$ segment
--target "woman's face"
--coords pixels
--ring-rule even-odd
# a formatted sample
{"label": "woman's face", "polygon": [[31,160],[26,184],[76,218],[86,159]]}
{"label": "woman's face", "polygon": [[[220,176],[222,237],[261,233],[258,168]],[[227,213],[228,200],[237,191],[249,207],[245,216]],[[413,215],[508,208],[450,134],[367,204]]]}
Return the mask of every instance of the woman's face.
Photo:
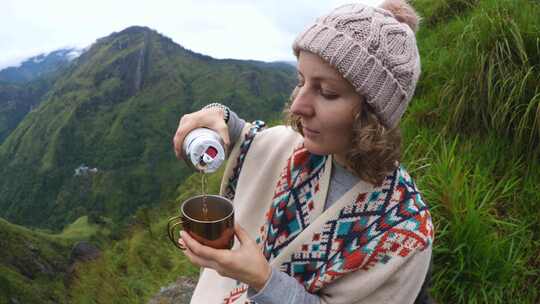
{"label": "woman's face", "polygon": [[349,150],[352,144],[354,118],[360,109],[361,97],[355,91],[351,84],[347,81],[332,67],[322,60],[319,56],[309,52],[301,51],[298,60],[298,75],[299,81],[296,95],[290,108],[291,112],[299,116],[304,138],[305,148],[312,153],[322,155],[335,154],[336,159],[344,160],[345,153]]}

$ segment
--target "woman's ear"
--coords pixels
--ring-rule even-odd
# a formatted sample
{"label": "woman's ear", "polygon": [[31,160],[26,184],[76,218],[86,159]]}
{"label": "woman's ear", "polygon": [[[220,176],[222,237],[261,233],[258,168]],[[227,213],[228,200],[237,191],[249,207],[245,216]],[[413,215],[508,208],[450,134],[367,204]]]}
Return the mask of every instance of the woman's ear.
{"label": "woman's ear", "polygon": [[359,121],[362,117],[362,111],[365,111],[366,109],[367,104],[365,103],[365,99],[363,96],[359,95],[359,100],[358,104],[354,108],[353,113],[354,117],[354,121],[355,123]]}

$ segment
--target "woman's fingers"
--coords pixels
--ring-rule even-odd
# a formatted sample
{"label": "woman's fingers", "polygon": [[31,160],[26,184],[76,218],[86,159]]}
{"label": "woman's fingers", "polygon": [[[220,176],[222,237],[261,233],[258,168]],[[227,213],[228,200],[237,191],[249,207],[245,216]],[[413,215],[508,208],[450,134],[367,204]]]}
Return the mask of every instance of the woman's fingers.
{"label": "woman's fingers", "polygon": [[183,116],[180,121],[178,128],[173,138],[174,149],[176,157],[179,159],[183,158],[182,148],[183,142],[188,133],[192,130],[196,128],[196,119],[193,119],[193,114],[187,114]]}
{"label": "woman's fingers", "polygon": [[247,242],[251,241],[251,238],[247,232],[237,223],[235,223],[235,225],[234,230],[235,228],[235,233],[240,242],[240,243],[244,245]]}
{"label": "woman's fingers", "polygon": [[192,263],[200,266],[213,269],[221,275],[228,276],[230,269],[230,261],[233,259],[229,250],[220,250],[205,246],[201,244],[194,239],[186,232],[182,231],[180,234],[182,238],[182,241],[186,248],[183,252]]}
{"label": "woman's fingers", "polygon": [[219,124],[216,128],[218,129],[216,130],[221,137],[223,141],[225,147],[224,148],[226,152],[226,154],[228,154],[230,145],[230,140],[229,136],[228,127],[225,123],[224,121],[223,121],[219,123]]}
{"label": "woman's fingers", "polygon": [[178,159],[184,158],[182,146],[184,140],[188,133],[197,128],[206,127],[214,130],[219,133],[223,140],[227,151],[230,143],[227,124],[224,121],[222,115],[209,109],[204,109],[182,116],[175,134],[173,138],[173,142],[175,154]]}
{"label": "woman's fingers", "polygon": [[190,236],[189,234],[182,230],[180,233],[181,238],[183,239],[186,246],[193,253],[201,258],[216,261],[220,261],[220,256],[224,250],[218,250],[201,244]]}
{"label": "woman's fingers", "polygon": [[220,275],[228,277],[244,282],[249,285],[258,286],[262,287],[267,280],[271,272],[270,266],[258,247],[255,242],[241,226],[237,224],[235,227],[235,232],[242,245],[234,250],[226,250],[216,249],[202,245],[184,231],[179,232],[182,240],[186,247],[184,252],[186,256],[192,263],[202,267],[210,268],[216,271]]}
{"label": "woman's fingers", "polygon": [[215,267],[213,262],[202,258],[198,256],[194,253],[188,248],[185,248],[187,249],[183,251],[184,255],[189,259],[191,263],[195,264],[201,267],[209,268],[213,268]]}

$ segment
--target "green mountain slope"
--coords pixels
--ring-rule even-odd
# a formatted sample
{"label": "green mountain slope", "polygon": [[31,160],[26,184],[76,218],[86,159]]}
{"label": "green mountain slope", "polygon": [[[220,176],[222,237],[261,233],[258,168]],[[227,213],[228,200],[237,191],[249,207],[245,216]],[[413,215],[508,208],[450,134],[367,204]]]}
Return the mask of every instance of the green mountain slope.
{"label": "green mountain slope", "polygon": [[30,58],[22,63],[19,67],[10,67],[0,71],[0,145],[11,132],[12,132],[28,113],[38,106],[41,101],[47,98],[46,94],[52,87],[57,79],[69,65],[72,57],[80,53],[80,50],[72,49],[60,49],[47,54],[43,54]]}
{"label": "green mountain slope", "polygon": [[73,303],[70,299],[72,286],[76,285],[78,277],[78,268],[87,263],[91,263],[102,256],[101,250],[90,242],[99,244],[106,239],[110,232],[110,225],[104,221],[100,224],[90,223],[87,217],[81,217],[67,227],[59,234],[52,234],[44,231],[25,228],[0,219],[0,303]]}
{"label": "green mountain slope", "polygon": [[418,8],[425,22],[417,34],[422,58],[423,72],[416,94],[402,128],[406,136],[405,160],[431,208],[435,226],[433,293],[439,303],[540,303],[540,292],[534,286],[540,286],[540,210],[538,185],[540,181],[540,24],[540,5],[537,1],[459,0],[445,0],[437,1],[415,0],[413,4]]}
{"label": "green mountain slope", "polygon": [[[271,119],[277,117],[294,83],[294,70],[292,66],[230,60],[218,60],[188,51],[155,31],[141,27],[132,27],[99,40],[74,62],[48,93],[48,99],[26,117],[0,147],[0,215],[15,223],[57,229],[83,215],[91,213],[104,214],[119,222],[138,208],[171,196],[176,187],[190,171],[174,158],[171,147],[171,140],[181,115],[197,109],[208,103],[218,101],[228,104],[246,119]],[[90,169],[77,176],[74,170],[86,164]]]}
{"label": "green mountain slope", "polygon": [[0,303],[7,303],[37,303],[46,303],[65,302],[67,294],[64,285],[65,274],[68,268],[70,248],[64,240],[55,238],[44,233],[37,232],[12,224],[0,219]]}
{"label": "green mountain slope", "polygon": [[23,84],[13,84],[0,82],[0,145],[11,132],[12,132],[28,113],[38,106],[40,102],[44,99],[46,94],[52,87],[57,76],[56,74],[51,74]]}

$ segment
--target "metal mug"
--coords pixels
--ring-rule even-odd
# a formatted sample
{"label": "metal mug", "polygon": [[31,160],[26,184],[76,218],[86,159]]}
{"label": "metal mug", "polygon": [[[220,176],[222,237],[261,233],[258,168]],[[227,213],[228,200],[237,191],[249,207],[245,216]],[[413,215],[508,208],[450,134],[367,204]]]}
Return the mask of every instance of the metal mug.
{"label": "metal mug", "polygon": [[[192,237],[203,245],[218,249],[231,249],[234,243],[234,209],[231,201],[224,197],[216,195],[200,195],[188,199],[181,204],[179,216],[169,218],[167,227],[169,238],[173,244],[181,250],[186,249],[178,243],[180,227]],[[205,197],[207,209],[206,218],[203,212],[203,197]]]}

